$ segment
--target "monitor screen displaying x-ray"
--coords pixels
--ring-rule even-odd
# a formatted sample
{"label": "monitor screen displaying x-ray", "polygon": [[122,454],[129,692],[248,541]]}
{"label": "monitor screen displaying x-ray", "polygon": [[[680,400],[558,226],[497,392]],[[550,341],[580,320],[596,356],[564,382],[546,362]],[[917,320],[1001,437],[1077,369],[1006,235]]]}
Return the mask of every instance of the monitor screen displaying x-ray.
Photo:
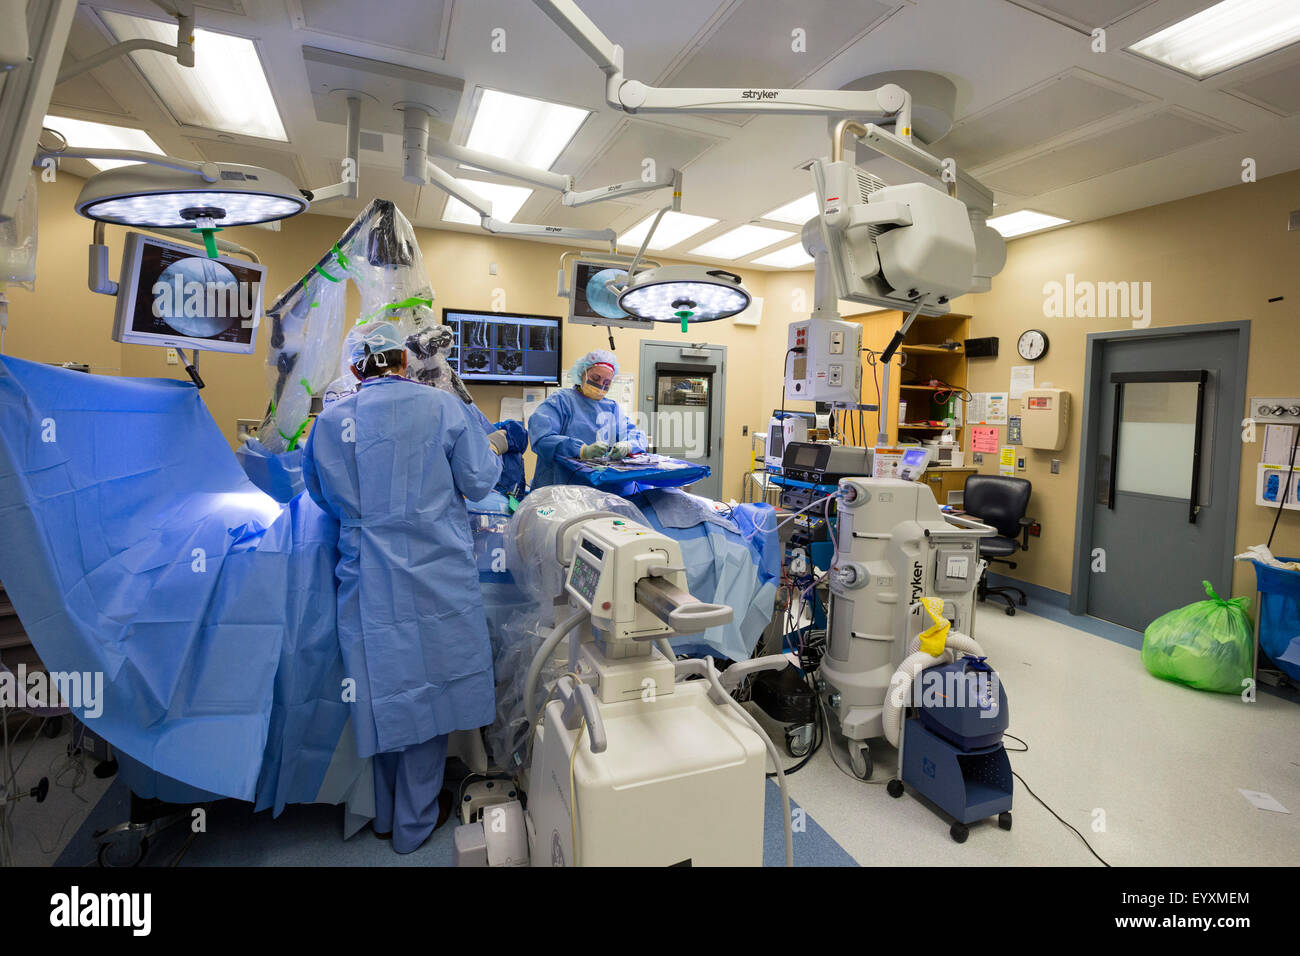
{"label": "monitor screen displaying x-ray", "polygon": [[263,310],[263,289],[266,267],[246,260],[223,257],[209,259],[201,248],[157,239],[133,231],[126,238],[117,295],[114,340],[120,342],[249,354],[255,351],[257,330]]}
{"label": "monitor screen displaying x-ray", "polygon": [[616,294],[608,287],[611,280],[620,283],[626,282],[626,270],[609,263],[579,259],[574,262],[571,282],[569,322],[578,324],[617,327],[653,327],[655,323],[651,320],[632,317],[619,307]]}
{"label": "monitor screen displaying x-ray", "polygon": [[444,308],[443,323],[455,330],[456,338],[447,360],[466,383],[513,385],[559,385],[561,369],[561,318],[552,316]]}

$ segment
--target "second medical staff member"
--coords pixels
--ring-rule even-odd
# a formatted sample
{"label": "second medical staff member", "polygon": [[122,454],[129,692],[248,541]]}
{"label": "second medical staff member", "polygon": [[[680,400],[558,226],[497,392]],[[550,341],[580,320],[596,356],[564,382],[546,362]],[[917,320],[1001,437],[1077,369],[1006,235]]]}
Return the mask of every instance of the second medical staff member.
{"label": "second medical staff member", "polygon": [[439,800],[450,732],[492,723],[495,707],[492,657],[464,500],[484,498],[498,480],[502,466],[480,424],[456,395],[403,378],[407,357],[399,332],[390,322],[358,327],[349,337],[349,362],[361,384],[357,391],[327,406],[317,418],[303,453],[303,478],[313,500],[339,521],[338,632],[347,677],[355,682],[352,717],[360,758],[374,756],[375,833],[392,836],[394,851],[406,854],[418,848],[448,813]]}
{"label": "second medical staff member", "polygon": [[573,368],[574,388],[553,394],[540,404],[528,420],[529,441],[538,459],[532,488],[568,483],[568,474],[555,458],[560,457],[587,459],[606,457],[618,459],[647,450],[646,437],[624,414],[616,402],[605,397],[618,370],[617,359],[612,351],[594,350],[577,362]]}

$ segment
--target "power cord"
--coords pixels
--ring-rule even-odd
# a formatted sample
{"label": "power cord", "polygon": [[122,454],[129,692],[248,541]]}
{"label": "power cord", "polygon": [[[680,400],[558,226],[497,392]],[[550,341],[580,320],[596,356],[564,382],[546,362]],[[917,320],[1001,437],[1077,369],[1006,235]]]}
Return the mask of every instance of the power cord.
{"label": "power cord", "polygon": [[[1013,770],[1012,774],[1032,797],[1063,825],[1075,833],[1084,844],[1092,855],[1105,867],[1110,868],[1110,864],[1095,851],[1089,842],[1079,830],[1065,820],[1048,804],[1034,792],[1020,775]],[[1029,748],[1027,742],[1013,735],[1004,732],[1003,736],[1008,737],[1024,746],[1007,752],[1018,753],[1027,752]]]}

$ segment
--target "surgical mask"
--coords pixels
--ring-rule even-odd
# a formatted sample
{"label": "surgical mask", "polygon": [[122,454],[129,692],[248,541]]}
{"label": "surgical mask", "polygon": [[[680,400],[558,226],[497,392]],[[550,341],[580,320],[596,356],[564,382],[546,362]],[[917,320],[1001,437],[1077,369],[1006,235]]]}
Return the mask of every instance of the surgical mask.
{"label": "surgical mask", "polygon": [[598,386],[589,381],[583,383],[581,390],[582,394],[586,397],[593,400],[600,400],[607,394],[608,388]]}

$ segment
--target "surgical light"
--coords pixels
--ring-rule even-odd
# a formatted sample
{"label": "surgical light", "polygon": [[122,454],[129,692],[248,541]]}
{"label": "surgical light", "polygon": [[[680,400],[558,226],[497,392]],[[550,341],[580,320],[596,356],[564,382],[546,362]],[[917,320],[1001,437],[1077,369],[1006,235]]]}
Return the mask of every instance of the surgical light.
{"label": "surgical light", "polygon": [[684,333],[689,323],[714,321],[738,314],[750,304],[751,296],[744,288],[738,275],[719,269],[688,265],[675,265],[648,269],[637,273],[619,294],[618,305],[626,313],[637,318],[662,322],[680,322]]}
{"label": "surgical light", "polygon": [[809,220],[819,215],[819,211],[815,191],[774,209],[759,218],[801,226]]}
{"label": "surgical light", "polygon": [[259,167],[225,163],[212,164],[217,171],[216,182],[209,182],[196,173],[139,162],[99,173],[85,183],[75,204],[76,212],[90,219],[130,226],[162,228],[193,227],[201,221],[220,227],[247,225],[283,219],[304,212],[309,204],[294,184],[280,173]]}
{"label": "surgical light", "polygon": [[1300,6],[1293,0],[1223,0],[1132,45],[1128,49],[1142,56],[1159,61],[1198,78],[1205,78],[1258,58],[1300,40]]}
{"label": "surgical light", "polygon": [[[163,151],[144,130],[58,116],[46,115],[43,122],[44,126],[58,133],[72,147],[93,149],[132,150],[163,155]],[[88,159],[90,163],[101,171],[129,165],[129,161],[100,159]]]}
{"label": "surgical light", "polygon": [[[284,142],[289,141],[256,46],[247,38],[201,29],[194,29],[194,67],[181,67],[173,57],[162,57],[150,51],[133,55],[134,61],[171,114],[182,124]],[[99,13],[118,40],[147,39],[169,44],[175,41],[175,24],[104,10]]]}
{"label": "surgical light", "polygon": [[[699,232],[717,223],[718,219],[670,211],[662,217],[647,248],[654,251],[666,249],[676,245]],[[618,238],[618,245],[637,247],[644,241],[656,214],[650,214]]]}
{"label": "surgical light", "polygon": [[1042,230],[1071,221],[1032,210],[1022,210],[1015,212],[988,219],[986,224],[994,229],[1006,239]]}

